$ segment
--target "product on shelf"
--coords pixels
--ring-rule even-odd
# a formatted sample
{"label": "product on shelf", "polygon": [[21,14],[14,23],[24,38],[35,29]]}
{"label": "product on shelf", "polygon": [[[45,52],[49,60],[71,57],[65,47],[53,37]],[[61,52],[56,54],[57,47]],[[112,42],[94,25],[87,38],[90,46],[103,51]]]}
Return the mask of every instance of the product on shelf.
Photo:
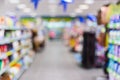
{"label": "product on shelf", "polygon": [[32,62],[33,56],[35,55],[31,55],[32,51],[31,52],[32,46],[31,42],[32,44],[31,36],[32,38],[31,32],[30,30],[25,27],[25,28],[16,26],[16,22],[9,17],[7,16],[8,17],[4,17],[4,21],[2,22],[0,22],[0,78],[2,78],[2,80],[18,80],[18,79],[22,74],[29,66]]}
{"label": "product on shelf", "polygon": [[109,80],[120,80],[120,58],[119,60],[120,56],[120,15],[115,15],[111,17],[110,22],[108,26],[109,40],[109,48],[107,49],[109,49],[108,53],[109,61],[108,69],[109,75]]}
{"label": "product on shelf", "polygon": [[11,80],[9,74],[7,73],[3,73],[0,79],[1,80]]}

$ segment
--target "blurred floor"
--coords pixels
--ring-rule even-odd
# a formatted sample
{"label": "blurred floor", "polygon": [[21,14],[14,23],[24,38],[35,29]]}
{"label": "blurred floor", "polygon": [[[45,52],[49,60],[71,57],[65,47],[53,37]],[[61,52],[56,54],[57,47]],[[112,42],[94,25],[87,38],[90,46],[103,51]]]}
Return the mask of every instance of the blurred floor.
{"label": "blurred floor", "polygon": [[53,42],[48,42],[46,47],[45,51],[44,51],[41,53],[37,54],[34,62],[30,68],[24,73],[20,80],[95,80],[95,78],[102,75],[103,74],[101,69],[93,69],[87,70],[83,69],[78,66],[76,61],[75,61],[74,57],[64,45],[61,41],[51,41]]}

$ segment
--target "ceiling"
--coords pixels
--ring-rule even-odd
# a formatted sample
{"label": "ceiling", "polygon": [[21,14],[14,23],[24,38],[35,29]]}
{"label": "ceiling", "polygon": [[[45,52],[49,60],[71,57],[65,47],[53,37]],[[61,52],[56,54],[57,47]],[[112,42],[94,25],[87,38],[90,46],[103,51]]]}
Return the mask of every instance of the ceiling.
{"label": "ceiling", "polygon": [[[92,4],[88,4],[89,8],[85,10],[83,10],[80,12],[76,12],[76,9],[78,9],[79,5],[85,4],[85,0],[74,0],[74,3],[70,3],[68,4],[68,8],[66,12],[63,11],[63,8],[60,4],[59,6],[60,0],[40,0],[39,5],[37,10],[34,10],[34,7],[32,3],[30,1],[32,0],[16,0],[20,2],[15,4],[9,2],[9,0],[0,0],[0,15],[2,15],[10,13],[10,12],[15,14],[18,15],[32,15],[47,16],[71,16],[82,15],[91,14],[89,13],[94,14],[96,15],[98,10],[99,10],[102,5],[109,3],[115,3],[119,0],[94,0],[94,3]],[[32,10],[28,12],[24,12],[23,9],[18,9],[18,5],[20,5],[21,4],[25,4],[27,8],[29,8]],[[13,1],[15,0],[11,0]]]}

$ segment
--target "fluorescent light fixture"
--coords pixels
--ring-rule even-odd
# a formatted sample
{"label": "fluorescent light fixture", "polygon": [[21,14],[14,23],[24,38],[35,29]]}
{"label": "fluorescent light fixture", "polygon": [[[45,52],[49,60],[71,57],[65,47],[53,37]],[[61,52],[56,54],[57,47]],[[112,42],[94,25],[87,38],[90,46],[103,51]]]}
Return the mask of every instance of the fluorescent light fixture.
{"label": "fluorescent light fixture", "polygon": [[19,3],[21,1],[19,0],[9,0],[10,3],[15,4]]}
{"label": "fluorescent light fixture", "polygon": [[89,8],[89,6],[87,5],[80,5],[79,8],[84,10]]}
{"label": "fluorescent light fixture", "polygon": [[75,10],[76,13],[82,13],[83,11],[82,10],[78,8],[78,9]]}
{"label": "fluorescent light fixture", "polygon": [[22,9],[26,8],[26,5],[24,4],[19,4],[17,7],[17,8]]}
{"label": "fluorescent light fixture", "polygon": [[27,13],[31,12],[31,9],[29,8],[25,8],[23,11]]}
{"label": "fluorescent light fixture", "polygon": [[62,0],[69,3],[73,2],[73,0]]}
{"label": "fluorescent light fixture", "polygon": [[85,0],[85,3],[88,4],[93,4],[94,2],[94,0]]}

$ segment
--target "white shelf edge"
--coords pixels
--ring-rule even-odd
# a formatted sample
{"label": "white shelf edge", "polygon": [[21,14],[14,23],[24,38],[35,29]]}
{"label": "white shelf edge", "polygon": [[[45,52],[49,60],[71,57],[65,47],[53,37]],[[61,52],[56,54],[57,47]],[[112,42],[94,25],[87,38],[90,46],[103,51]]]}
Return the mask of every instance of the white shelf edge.
{"label": "white shelf edge", "polygon": [[[17,38],[11,38],[13,39],[9,38],[4,39],[4,41],[0,41],[0,45],[6,44],[9,43],[20,40],[30,38],[31,36],[32,35],[29,35],[25,36]],[[9,41],[8,42],[8,40],[9,40]]]}
{"label": "white shelf edge", "polygon": [[3,30],[27,30],[27,28],[16,27],[12,27],[0,26],[0,29]]}
{"label": "white shelf edge", "polygon": [[16,75],[15,76],[12,80],[18,80],[25,71],[27,69],[22,68],[18,74]]}

